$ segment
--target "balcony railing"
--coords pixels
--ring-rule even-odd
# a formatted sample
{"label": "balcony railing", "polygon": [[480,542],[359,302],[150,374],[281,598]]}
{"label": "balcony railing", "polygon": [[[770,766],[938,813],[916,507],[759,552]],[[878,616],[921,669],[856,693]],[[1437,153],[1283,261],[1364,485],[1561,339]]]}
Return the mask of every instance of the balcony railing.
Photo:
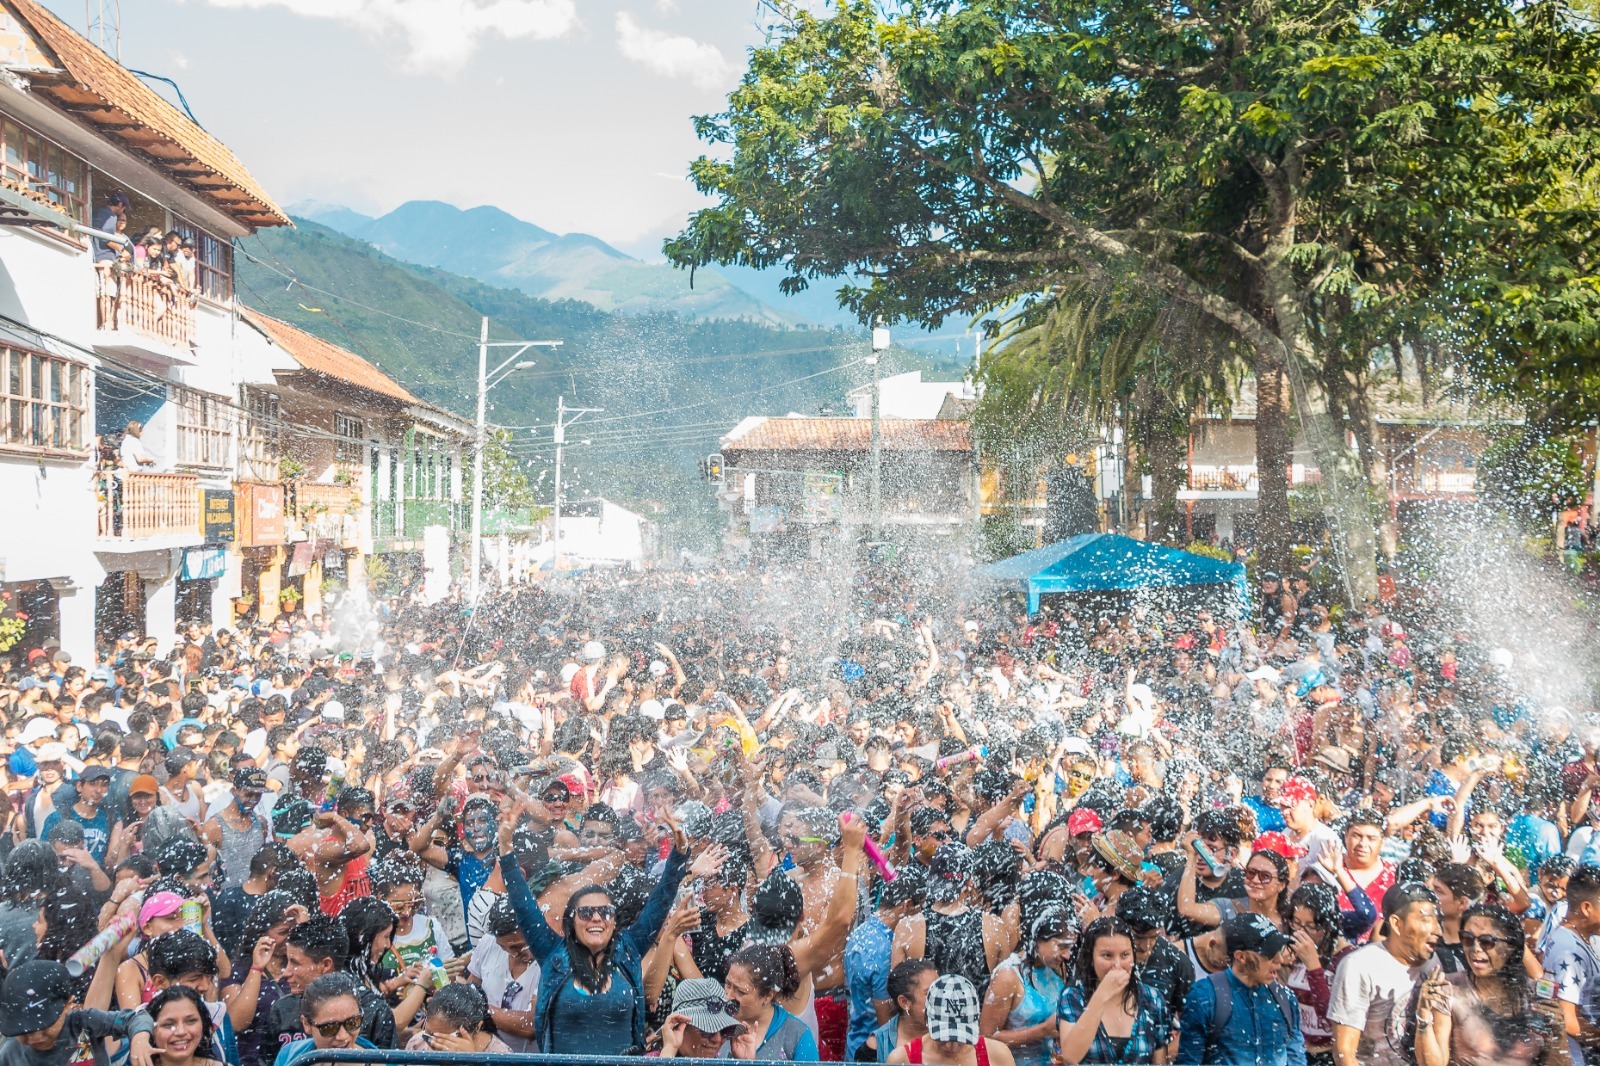
{"label": "balcony railing", "polygon": [[193,344],[194,314],[190,299],[167,280],[152,274],[101,267],[98,271],[97,328],[106,331],[131,331],[178,348],[188,348]]}
{"label": "balcony railing", "polygon": [[1432,469],[1417,472],[1410,478],[1412,491],[1424,493],[1453,494],[1470,494],[1476,491],[1476,474],[1474,470],[1445,470]]}
{"label": "balcony railing", "polygon": [[201,534],[201,500],[198,475],[186,473],[147,473],[107,471],[99,475],[97,488],[99,497],[98,536],[103,539],[158,538]]}
{"label": "balcony railing", "polygon": [[420,540],[426,527],[435,525],[442,526],[454,532],[464,532],[470,528],[470,505],[443,500],[423,500],[411,499],[402,501],[380,500],[373,504],[373,535],[376,540]]}
{"label": "balcony railing", "polygon": [[[1189,490],[1201,492],[1259,492],[1259,482],[1255,464],[1216,466],[1192,465],[1189,469]],[[1322,479],[1320,469],[1295,464],[1287,471],[1290,486],[1319,485]]]}
{"label": "balcony railing", "polygon": [[311,536],[332,539],[344,543],[351,543],[358,539],[357,519],[361,509],[361,497],[359,489],[353,485],[301,482],[294,482],[292,488],[294,494],[293,511],[295,523]]}

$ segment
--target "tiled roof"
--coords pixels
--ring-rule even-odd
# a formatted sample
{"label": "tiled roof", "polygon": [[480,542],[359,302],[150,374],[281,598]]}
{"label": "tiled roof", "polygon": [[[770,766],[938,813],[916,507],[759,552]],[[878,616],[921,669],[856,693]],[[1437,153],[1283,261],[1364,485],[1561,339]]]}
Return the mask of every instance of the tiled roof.
{"label": "tiled roof", "polygon": [[155,166],[241,224],[254,228],[292,224],[285,212],[274,203],[232,152],[117,62],[34,0],[0,0],[41,45],[52,53],[58,71],[20,70],[35,92],[109,138],[151,161]]}
{"label": "tiled roof", "polygon": [[364,358],[330,343],[287,323],[250,309],[244,309],[243,313],[248,320],[266,333],[270,339],[289,353],[305,370],[352,385],[374,393],[412,404],[422,402]]}
{"label": "tiled roof", "polygon": [[[870,448],[871,420],[863,418],[821,418],[769,417],[747,419],[722,439],[722,447],[728,451],[863,451]],[[880,423],[880,446],[886,451],[941,451],[970,452],[972,445],[967,422],[954,420],[882,419]]]}

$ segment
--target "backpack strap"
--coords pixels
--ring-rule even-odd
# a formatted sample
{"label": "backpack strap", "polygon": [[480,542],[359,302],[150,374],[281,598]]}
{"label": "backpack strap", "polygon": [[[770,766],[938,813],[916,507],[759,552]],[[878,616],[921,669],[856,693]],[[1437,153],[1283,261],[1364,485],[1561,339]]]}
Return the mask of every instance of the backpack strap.
{"label": "backpack strap", "polygon": [[1220,1046],[1222,1034],[1231,1018],[1232,1006],[1231,990],[1227,983],[1228,968],[1207,975],[1213,995],[1213,1008],[1208,1039],[1209,1050]]}

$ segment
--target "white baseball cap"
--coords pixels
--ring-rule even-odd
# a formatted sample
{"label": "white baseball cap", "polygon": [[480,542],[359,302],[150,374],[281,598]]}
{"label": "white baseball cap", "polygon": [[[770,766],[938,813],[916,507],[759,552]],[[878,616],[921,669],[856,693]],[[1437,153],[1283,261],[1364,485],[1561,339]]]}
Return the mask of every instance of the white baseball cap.
{"label": "white baseball cap", "polygon": [[584,644],[579,657],[586,663],[597,662],[605,658],[606,650],[604,645],[598,641],[589,641]]}
{"label": "white baseball cap", "polygon": [[322,708],[320,713],[322,718],[327,720],[342,721],[345,717],[345,708],[341,701],[330,699]]}
{"label": "white baseball cap", "polygon": [[665,713],[665,708],[662,702],[656,699],[650,699],[642,702],[639,707],[639,712],[643,715],[656,721],[661,721]]}

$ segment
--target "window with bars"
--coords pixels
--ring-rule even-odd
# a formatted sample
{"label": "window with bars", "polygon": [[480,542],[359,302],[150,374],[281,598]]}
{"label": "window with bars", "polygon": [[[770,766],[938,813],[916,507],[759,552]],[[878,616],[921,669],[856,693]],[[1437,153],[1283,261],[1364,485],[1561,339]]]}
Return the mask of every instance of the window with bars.
{"label": "window with bars", "polygon": [[171,398],[176,410],[177,464],[186,466],[227,467],[231,460],[230,444],[234,422],[234,409],[227,398],[204,393],[189,389],[174,387]]}
{"label": "window with bars", "polygon": [[0,346],[0,404],[0,444],[63,454],[84,455],[88,450],[85,438],[85,367],[78,363],[37,352]]}
{"label": "window with bars", "polygon": [[232,296],[232,251],[230,242],[220,239],[183,218],[173,215],[173,229],[184,237],[194,242],[196,285],[202,294],[217,300],[225,300]]}
{"label": "window with bars", "polygon": [[334,420],[335,450],[335,463],[360,465],[365,463],[365,432],[363,420],[335,411]]}
{"label": "window with bars", "polygon": [[0,183],[54,208],[82,223],[89,223],[87,201],[87,163],[25,127],[5,118],[0,118]]}

